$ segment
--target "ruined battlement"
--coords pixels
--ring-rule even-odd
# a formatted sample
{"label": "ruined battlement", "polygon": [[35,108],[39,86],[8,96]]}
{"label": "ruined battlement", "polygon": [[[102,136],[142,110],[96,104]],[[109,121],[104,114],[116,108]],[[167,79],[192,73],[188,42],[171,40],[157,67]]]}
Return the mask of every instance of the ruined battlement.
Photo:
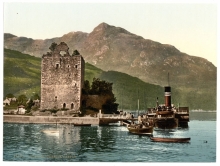
{"label": "ruined battlement", "polygon": [[41,69],[41,109],[51,109],[55,108],[60,109],[79,110],[81,105],[81,90],[83,86],[84,82],[84,73],[85,63],[83,57],[80,55],[69,55],[69,48],[66,43],[62,42],[58,45],[51,45],[50,50],[52,51],[42,56]]}

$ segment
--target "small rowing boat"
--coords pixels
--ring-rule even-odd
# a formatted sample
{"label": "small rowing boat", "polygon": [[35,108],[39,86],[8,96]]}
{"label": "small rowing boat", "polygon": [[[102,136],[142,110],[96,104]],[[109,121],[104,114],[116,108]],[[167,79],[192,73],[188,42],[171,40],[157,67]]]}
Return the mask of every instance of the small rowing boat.
{"label": "small rowing boat", "polygon": [[190,141],[190,138],[170,138],[156,137],[150,137],[151,140],[155,142],[164,142],[179,143],[185,143]]}
{"label": "small rowing boat", "polygon": [[148,126],[137,124],[131,124],[133,125],[128,125],[127,128],[128,129],[130,133],[134,134],[143,135],[152,135],[153,131],[153,126]]}

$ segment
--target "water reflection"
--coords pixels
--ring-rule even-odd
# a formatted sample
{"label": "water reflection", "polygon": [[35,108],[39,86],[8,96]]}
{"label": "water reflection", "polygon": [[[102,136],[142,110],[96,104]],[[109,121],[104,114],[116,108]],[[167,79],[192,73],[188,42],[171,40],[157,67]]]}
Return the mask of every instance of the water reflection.
{"label": "water reflection", "polygon": [[[86,126],[76,127],[69,125],[59,125],[57,129],[59,130],[59,137],[55,137],[43,133],[42,136],[40,144],[41,146],[41,153],[48,158],[47,161],[52,161],[57,160],[59,161],[66,160],[67,156],[77,157],[79,161],[81,156],[82,158],[83,153],[88,152],[99,152],[110,151],[113,149],[115,142],[115,138],[114,138],[116,134],[114,130],[111,130],[111,127],[106,126],[100,127],[102,126],[96,126],[88,127]],[[49,156],[53,156],[54,155],[59,156],[58,160],[56,157],[50,159]],[[49,129],[54,129],[51,127],[49,127]]]}
{"label": "water reflection", "polygon": [[98,152],[103,151],[108,151],[112,149],[115,143],[115,137],[114,139],[115,131],[113,130],[111,130],[111,128],[107,126],[94,126],[90,128],[82,127],[80,133],[82,145],[81,143],[81,152],[90,151]]}
{"label": "water reflection", "polygon": [[[72,125],[57,125],[31,124],[14,124],[4,123],[3,134],[3,160],[6,161],[91,161],[95,162],[100,161],[137,162],[137,161],[154,162],[165,162],[169,161],[174,162],[215,162],[216,156],[216,121],[191,121],[189,124],[189,128],[179,128],[175,130],[154,130],[153,135],[155,137],[159,136],[168,137],[191,137],[190,144],[170,143],[164,143],[152,142],[149,137],[130,134],[125,126],[90,126],[75,127]],[[51,135],[42,132],[42,130],[59,130],[59,135]]]}
{"label": "water reflection", "polygon": [[56,137],[43,133],[42,136],[41,140],[42,140],[40,144],[42,148],[41,151],[47,161],[62,161],[71,160],[71,159],[76,157],[78,154],[81,148],[80,133],[81,128],[75,127],[71,125],[58,125],[58,126],[54,128],[50,126],[46,127],[50,129],[55,129],[59,130],[59,135],[60,136]]}

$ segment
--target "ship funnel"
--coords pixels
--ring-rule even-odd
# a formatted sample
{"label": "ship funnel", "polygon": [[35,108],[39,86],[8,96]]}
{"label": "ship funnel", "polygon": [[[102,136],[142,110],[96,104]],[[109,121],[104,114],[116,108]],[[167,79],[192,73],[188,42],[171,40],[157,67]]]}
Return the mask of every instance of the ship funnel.
{"label": "ship funnel", "polygon": [[171,107],[171,87],[169,86],[164,87],[165,89],[165,106],[167,107]]}

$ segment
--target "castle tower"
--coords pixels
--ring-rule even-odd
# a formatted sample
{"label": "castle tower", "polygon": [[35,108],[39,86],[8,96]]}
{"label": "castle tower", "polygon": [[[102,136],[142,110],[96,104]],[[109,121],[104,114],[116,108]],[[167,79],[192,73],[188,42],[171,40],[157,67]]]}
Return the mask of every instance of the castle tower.
{"label": "castle tower", "polygon": [[66,109],[79,111],[81,106],[81,97],[82,93],[81,89],[83,88],[84,82],[84,71],[85,63],[83,57],[80,55],[70,55],[68,51],[69,49],[66,43],[62,42],[58,45],[53,43],[50,48],[52,52],[46,54],[42,56],[41,69],[41,109],[54,109],[52,108],[61,109]]}

